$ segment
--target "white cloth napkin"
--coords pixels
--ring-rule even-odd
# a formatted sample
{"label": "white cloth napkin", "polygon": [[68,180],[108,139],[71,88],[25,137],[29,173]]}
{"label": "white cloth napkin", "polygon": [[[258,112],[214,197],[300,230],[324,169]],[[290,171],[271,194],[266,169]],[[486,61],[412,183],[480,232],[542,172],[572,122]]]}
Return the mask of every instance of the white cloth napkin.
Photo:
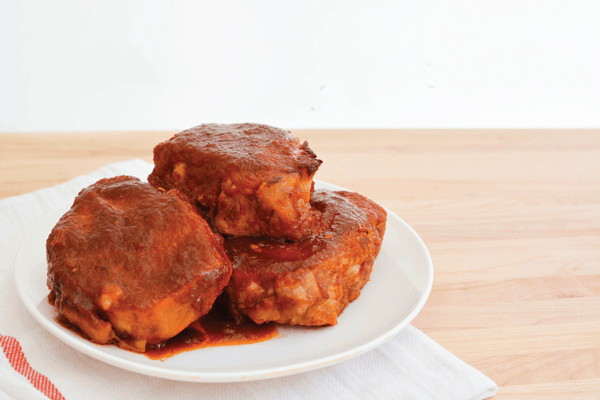
{"label": "white cloth napkin", "polygon": [[301,374],[267,380],[237,383],[193,383],[165,380],[134,373],[111,366],[80,353],[52,336],[33,319],[19,299],[14,282],[14,261],[20,244],[30,229],[47,214],[75,197],[80,190],[102,178],[119,175],[134,175],[145,181],[153,166],[139,159],[110,165],[62,184],[23,195],[0,200],[0,338],[13,337],[18,341],[31,368],[28,372],[14,366],[17,356],[8,349],[5,340],[0,348],[0,399],[40,399],[47,398],[42,392],[52,398],[62,398],[49,393],[48,382],[38,391],[31,382],[40,387],[38,372],[49,381],[64,398],[69,399],[245,399],[411,399],[480,400],[494,396],[498,387],[491,380],[444,349],[416,328],[409,326],[393,338],[374,350],[336,365]]}

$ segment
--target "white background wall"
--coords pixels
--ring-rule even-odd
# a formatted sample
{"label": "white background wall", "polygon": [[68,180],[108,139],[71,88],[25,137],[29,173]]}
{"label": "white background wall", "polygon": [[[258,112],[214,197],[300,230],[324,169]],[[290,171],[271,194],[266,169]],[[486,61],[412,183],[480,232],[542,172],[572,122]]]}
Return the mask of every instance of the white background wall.
{"label": "white background wall", "polygon": [[454,127],[600,127],[600,0],[487,0],[285,1],[239,0],[217,1],[4,1],[0,1],[0,131],[181,129],[205,122],[260,122],[287,128],[320,127]]}

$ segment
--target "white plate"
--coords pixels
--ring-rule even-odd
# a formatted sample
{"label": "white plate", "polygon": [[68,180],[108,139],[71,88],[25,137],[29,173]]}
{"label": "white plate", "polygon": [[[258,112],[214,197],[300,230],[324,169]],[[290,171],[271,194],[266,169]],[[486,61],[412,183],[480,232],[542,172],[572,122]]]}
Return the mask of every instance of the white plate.
{"label": "white plate", "polygon": [[[152,376],[176,380],[206,382],[225,382],[264,379],[299,373],[331,365],[371,350],[394,336],[413,320],[424,305],[432,287],[433,269],[430,256],[425,245],[412,228],[388,209],[387,229],[382,247],[374,265],[370,280],[361,291],[361,296],[346,308],[335,326],[318,328],[290,327],[278,327],[280,337],[260,343],[245,345],[204,348],[179,354],[162,361],[151,360],[145,356],[122,350],[115,346],[104,346],[93,344],[61,326],[54,320],[55,310],[47,301],[45,242],[51,230],[58,220],[70,207],[71,202],[51,213],[28,234],[18,252],[15,264],[16,285],[21,299],[35,319],[57,338],[83,353],[117,367]],[[339,190],[343,188],[316,181],[316,187]]]}

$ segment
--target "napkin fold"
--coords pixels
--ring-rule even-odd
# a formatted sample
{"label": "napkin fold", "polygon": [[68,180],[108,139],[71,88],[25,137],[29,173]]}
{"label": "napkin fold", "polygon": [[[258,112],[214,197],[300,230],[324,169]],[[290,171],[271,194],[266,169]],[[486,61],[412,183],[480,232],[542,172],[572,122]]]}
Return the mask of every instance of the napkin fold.
{"label": "napkin fold", "polygon": [[14,261],[20,245],[25,236],[44,216],[65,203],[71,202],[80,190],[102,178],[129,174],[145,181],[153,166],[141,160],[132,160],[106,166],[86,175],[80,176],[60,185],[23,195],[0,200],[0,399],[18,400],[25,399],[163,399],[167,398],[188,399],[359,399],[480,400],[495,396],[497,385],[480,372],[457,358],[420,331],[410,325],[393,338],[370,352],[335,365],[296,375],[260,381],[229,383],[198,383],[171,381],[147,376],[120,369],[96,360],[73,349],[52,336],[33,319],[19,299],[14,282]]}

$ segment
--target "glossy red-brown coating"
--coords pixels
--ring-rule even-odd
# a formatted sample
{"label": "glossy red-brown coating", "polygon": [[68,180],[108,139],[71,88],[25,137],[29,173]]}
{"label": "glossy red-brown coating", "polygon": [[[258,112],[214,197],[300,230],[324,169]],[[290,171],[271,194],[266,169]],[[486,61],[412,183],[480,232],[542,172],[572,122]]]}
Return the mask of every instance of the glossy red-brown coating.
{"label": "glossy red-brown coating", "polygon": [[[251,321],[236,322],[231,316],[226,309],[216,311],[214,307],[210,312],[191,324],[177,335],[163,342],[146,346],[146,350],[143,354],[153,360],[164,360],[177,354],[202,348],[211,347],[251,344],[269,340],[278,336],[277,326],[273,323],[258,325]],[[55,318],[57,323],[84,338],[89,338],[79,327],[64,319]]]}
{"label": "glossy red-brown coating", "polygon": [[350,192],[319,190],[314,193],[311,203],[318,222],[313,235],[295,243],[266,238],[240,237],[225,238],[225,248],[233,263],[234,269],[230,283],[226,289],[234,312],[248,315],[256,324],[272,321],[294,325],[316,326],[337,323],[337,317],[349,303],[358,297],[360,290],[368,280],[374,260],[379,251],[385,230],[386,213],[383,208],[360,194]]}
{"label": "glossy red-brown coating", "polygon": [[51,291],[49,298],[56,306],[59,317],[76,325],[96,343],[115,343],[122,347],[144,352],[146,344],[159,343],[177,334],[192,322],[209,311],[214,301],[228,281],[231,273],[231,264],[224,252],[222,236],[214,233],[189,201],[176,190],[162,192],[134,177],[121,176],[99,181],[80,192],[71,208],[58,222],[47,239],[48,286]]}
{"label": "glossy red-brown coating", "polygon": [[321,163],[306,142],[302,143],[285,130],[265,125],[245,123],[228,125],[212,124],[201,125],[179,133],[167,141],[157,145],[154,150],[155,167],[148,180],[154,187],[168,189],[177,188],[208,211],[209,217],[214,219],[215,225],[221,233],[231,235],[266,236],[291,240],[298,240],[310,233],[310,224],[307,220],[310,215],[310,197],[313,190],[313,177]]}
{"label": "glossy red-brown coating", "polygon": [[211,312],[193,323],[176,336],[162,343],[149,346],[144,354],[151,359],[162,360],[183,352],[209,347],[220,346],[242,345],[256,343],[272,339],[278,335],[276,324],[264,324],[258,325],[250,321],[236,323],[229,314],[216,312],[214,307]]}

